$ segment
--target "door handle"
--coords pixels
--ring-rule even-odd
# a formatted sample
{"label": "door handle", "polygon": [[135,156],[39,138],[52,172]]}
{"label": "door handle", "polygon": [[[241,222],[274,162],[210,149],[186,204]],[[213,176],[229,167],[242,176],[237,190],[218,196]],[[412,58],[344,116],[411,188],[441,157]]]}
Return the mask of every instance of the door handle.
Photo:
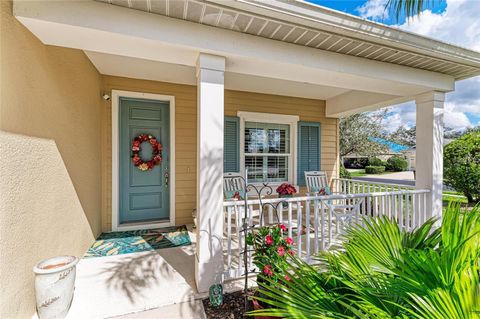
{"label": "door handle", "polygon": [[168,187],[169,179],[169,174],[167,170],[164,172],[165,186]]}

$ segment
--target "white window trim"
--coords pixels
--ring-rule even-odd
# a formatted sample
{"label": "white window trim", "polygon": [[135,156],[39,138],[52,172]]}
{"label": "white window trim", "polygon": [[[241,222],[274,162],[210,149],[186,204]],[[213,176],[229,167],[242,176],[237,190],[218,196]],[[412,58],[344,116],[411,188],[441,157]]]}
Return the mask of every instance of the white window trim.
{"label": "white window trim", "polygon": [[[175,225],[175,139],[175,96],[139,92],[116,90],[112,90],[112,180],[112,200],[111,204],[112,208],[112,231],[124,231],[142,229],[150,229]],[[123,225],[119,224],[119,132],[119,113],[119,102],[121,97],[125,97],[147,99],[159,101],[165,101],[169,102],[170,124],[170,166],[169,170],[170,204],[170,214],[168,222],[155,222],[135,223]]]}
{"label": "white window trim", "polygon": [[[244,176],[245,172],[245,154],[244,150],[245,144],[245,122],[258,122],[262,123],[285,124],[290,125],[290,154],[288,164],[289,169],[288,176],[288,181],[296,186],[297,182],[297,129],[299,120],[299,116],[293,115],[275,114],[239,111],[236,113],[240,120],[240,171]],[[273,182],[269,185],[274,185],[281,184],[280,182]]]}

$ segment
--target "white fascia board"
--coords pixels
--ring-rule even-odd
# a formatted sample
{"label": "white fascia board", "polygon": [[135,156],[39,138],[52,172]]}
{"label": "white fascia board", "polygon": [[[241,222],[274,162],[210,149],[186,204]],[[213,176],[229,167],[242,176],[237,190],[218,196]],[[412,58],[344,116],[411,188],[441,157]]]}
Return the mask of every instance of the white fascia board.
{"label": "white fascia board", "polygon": [[133,57],[183,65],[195,66],[199,52],[227,57],[226,71],[329,86],[397,95],[412,95],[434,89],[440,91],[451,91],[454,87],[453,77],[428,71],[369,60],[295,45],[171,18],[93,1],[67,1],[63,2],[23,1],[15,0],[14,5],[14,15],[43,42],[47,44]]}
{"label": "white fascia board", "polygon": [[350,91],[326,100],[326,109],[325,113],[327,117],[342,117],[361,112],[371,111],[383,107],[403,103],[414,99],[414,97],[407,97],[384,94],[374,94],[370,92],[356,91]]}
{"label": "white fascia board", "polygon": [[220,6],[225,5],[229,7],[293,24],[346,36],[355,39],[364,40],[368,42],[402,50],[414,52],[423,55],[446,60],[455,63],[459,63],[476,67],[480,67],[480,53],[472,50],[407,31],[399,29],[342,12],[304,1],[254,0],[238,0],[234,1],[216,0],[207,0]]}

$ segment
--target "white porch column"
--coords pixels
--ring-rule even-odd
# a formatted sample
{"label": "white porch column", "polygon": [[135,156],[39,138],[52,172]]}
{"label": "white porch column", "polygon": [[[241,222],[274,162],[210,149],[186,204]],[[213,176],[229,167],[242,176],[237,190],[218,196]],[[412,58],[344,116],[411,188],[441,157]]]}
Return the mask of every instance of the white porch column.
{"label": "white porch column", "polygon": [[197,243],[195,273],[197,288],[199,292],[206,292],[214,282],[215,276],[222,273],[223,267],[222,241],[223,237],[223,172],[224,116],[224,81],[225,61],[224,57],[200,53],[197,62],[197,199]]}
{"label": "white porch column", "polygon": [[445,94],[441,92],[432,91],[416,97],[416,163],[415,167],[416,171],[416,188],[423,189],[430,189],[431,193],[427,198],[427,204],[426,208],[427,218],[432,216],[441,217],[442,213],[443,170],[443,125],[444,103]]}

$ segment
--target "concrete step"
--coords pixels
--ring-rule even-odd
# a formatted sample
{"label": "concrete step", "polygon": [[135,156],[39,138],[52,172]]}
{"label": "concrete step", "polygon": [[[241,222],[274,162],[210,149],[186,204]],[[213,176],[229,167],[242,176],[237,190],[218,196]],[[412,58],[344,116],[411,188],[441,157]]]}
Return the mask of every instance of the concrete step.
{"label": "concrete step", "polygon": [[192,301],[175,304],[153,309],[119,316],[111,317],[111,319],[177,319],[207,319],[204,309],[203,304],[201,300],[194,300]]}

